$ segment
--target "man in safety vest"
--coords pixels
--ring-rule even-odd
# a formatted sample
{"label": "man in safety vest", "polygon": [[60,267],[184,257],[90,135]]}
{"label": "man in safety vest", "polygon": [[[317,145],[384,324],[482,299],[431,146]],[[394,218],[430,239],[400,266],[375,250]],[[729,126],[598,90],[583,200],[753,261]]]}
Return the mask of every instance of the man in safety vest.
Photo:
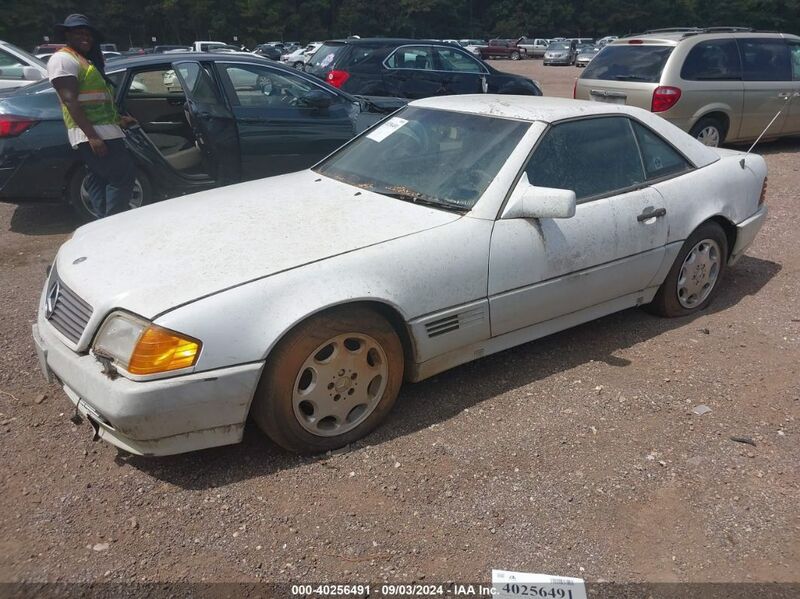
{"label": "man in safety vest", "polygon": [[70,144],[79,152],[89,171],[86,180],[92,211],[97,219],[129,209],[135,180],[135,167],[132,158],[125,145],[122,128],[136,123],[134,118],[118,114],[114,99],[114,90],[104,75],[104,63],[99,44],[102,40],[101,34],[91,26],[87,16],[72,13],[62,23],[55,26],[56,36],[63,36],[67,45],[52,56],[48,62],[49,78],[61,101],[63,116]]}

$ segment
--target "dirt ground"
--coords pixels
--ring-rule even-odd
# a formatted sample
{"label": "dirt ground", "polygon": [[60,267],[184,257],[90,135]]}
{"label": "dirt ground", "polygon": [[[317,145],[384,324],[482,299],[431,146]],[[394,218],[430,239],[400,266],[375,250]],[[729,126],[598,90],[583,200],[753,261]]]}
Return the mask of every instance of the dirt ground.
{"label": "dirt ground", "polygon": [[[664,320],[638,310],[629,310],[453,370],[419,384],[405,386],[391,416],[382,428],[345,452],[313,458],[291,456],[270,443],[249,424],[243,444],[157,460],[129,457],[107,444],[92,442],[89,424],[73,426],[71,404],[59,388],[45,385],[38,369],[30,331],[47,264],[77,224],[60,205],[0,205],[0,581],[247,581],[338,582],[487,581],[493,568],[576,576],[592,581],[800,581],[800,263],[796,212],[800,195],[800,139],[761,145],[769,167],[769,220],[745,258],[729,271],[713,307],[693,318]],[[577,68],[546,67],[533,60],[516,63],[494,61],[496,67],[533,75],[549,95],[570,96]],[[692,412],[701,403],[712,410],[701,416]],[[755,445],[731,441],[731,437],[749,437]]]}

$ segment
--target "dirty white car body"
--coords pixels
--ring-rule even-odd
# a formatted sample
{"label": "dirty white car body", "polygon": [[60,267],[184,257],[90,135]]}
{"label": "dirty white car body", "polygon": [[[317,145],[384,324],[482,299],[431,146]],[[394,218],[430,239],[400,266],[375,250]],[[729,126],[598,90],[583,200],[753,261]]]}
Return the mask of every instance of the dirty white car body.
{"label": "dirty white car body", "polygon": [[[308,170],[177,198],[85,225],[61,247],[42,293],[33,333],[45,376],[55,376],[80,413],[89,418],[100,437],[134,454],[162,455],[239,442],[260,379],[282,339],[302,323],[337,306],[372,309],[385,316],[403,343],[405,381],[418,381],[452,367],[611,313],[652,301],[686,241],[704,222],[717,221],[731,239],[726,263],[735,262],[753,240],[767,213],[759,199],[767,171],[762,157],[706,147],[657,116],[637,108],[550,98],[479,95],[430,98],[411,103],[410,108],[505,119],[522,123],[524,133],[472,208],[459,212],[394,199]],[[534,149],[558,123],[612,117],[631,119],[669,143],[689,163],[686,171],[575,204],[575,195],[531,186],[523,170]],[[94,353],[98,332],[110,316],[121,311],[203,343],[194,365],[162,374],[134,375]],[[57,321],[65,303],[78,315],[71,335]]]}

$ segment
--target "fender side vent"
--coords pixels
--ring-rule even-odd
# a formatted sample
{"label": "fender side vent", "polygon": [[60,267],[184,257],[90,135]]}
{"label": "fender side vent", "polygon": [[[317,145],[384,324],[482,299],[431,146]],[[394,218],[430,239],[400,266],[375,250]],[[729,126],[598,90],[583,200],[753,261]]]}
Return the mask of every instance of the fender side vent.
{"label": "fender side vent", "polygon": [[429,338],[433,338],[459,329],[477,324],[484,320],[484,313],[482,308],[477,308],[463,312],[450,315],[430,322],[425,325],[426,331]]}

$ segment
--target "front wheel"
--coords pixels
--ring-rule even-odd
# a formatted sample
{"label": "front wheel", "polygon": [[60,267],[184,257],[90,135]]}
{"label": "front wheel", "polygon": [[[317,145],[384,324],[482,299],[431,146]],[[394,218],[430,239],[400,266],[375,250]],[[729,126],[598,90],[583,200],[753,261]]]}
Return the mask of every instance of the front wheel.
{"label": "front wheel", "polygon": [[[93,209],[89,198],[89,194],[86,184],[87,170],[83,165],[79,165],[71,175],[67,188],[67,199],[76,215],[83,221],[87,222],[99,218]],[[129,206],[130,210],[153,202],[153,192],[148,176],[137,168],[132,197]]]}
{"label": "front wheel", "polygon": [[402,345],[392,326],[380,315],[372,310],[341,307],[309,318],[289,333],[269,356],[253,401],[252,414],[257,424],[274,442],[288,450],[303,454],[313,454],[342,447],[365,436],[381,422],[392,408],[402,383],[404,363]]}
{"label": "front wheel", "polygon": [[513,51],[510,56],[511,60],[519,60],[520,58],[520,53],[517,51]]}
{"label": "front wheel", "polygon": [[727,236],[719,223],[707,222],[696,229],[684,243],[671,269],[648,308],[656,314],[667,317],[675,317],[689,315],[703,309],[708,306],[718,291],[719,285],[727,266],[728,246]]}

